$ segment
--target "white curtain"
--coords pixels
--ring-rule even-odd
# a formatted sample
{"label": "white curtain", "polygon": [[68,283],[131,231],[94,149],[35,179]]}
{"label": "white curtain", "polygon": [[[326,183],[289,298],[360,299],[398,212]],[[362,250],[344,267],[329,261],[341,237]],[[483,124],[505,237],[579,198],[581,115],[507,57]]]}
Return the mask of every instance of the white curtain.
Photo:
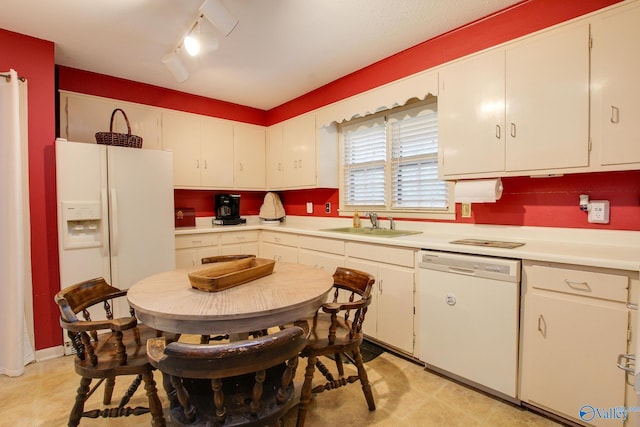
{"label": "white curtain", "polygon": [[28,154],[26,93],[27,89],[26,81],[21,81],[14,69],[7,72],[0,72],[0,160],[0,224],[0,312],[1,337],[0,356],[0,374],[11,376],[20,376],[24,371],[24,366],[35,359],[34,348],[32,342],[32,313],[30,245],[30,226],[28,180]]}

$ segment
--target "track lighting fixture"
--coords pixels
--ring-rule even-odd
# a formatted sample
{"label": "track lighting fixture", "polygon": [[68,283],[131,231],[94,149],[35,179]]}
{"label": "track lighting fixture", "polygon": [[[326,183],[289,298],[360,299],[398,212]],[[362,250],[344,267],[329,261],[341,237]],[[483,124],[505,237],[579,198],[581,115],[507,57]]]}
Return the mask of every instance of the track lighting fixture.
{"label": "track lighting fixture", "polygon": [[162,57],[162,61],[176,80],[179,83],[183,82],[188,79],[190,75],[188,71],[183,63],[178,56],[176,50]]}
{"label": "track lighting fixture", "polygon": [[205,0],[205,1],[200,8],[201,16],[203,16],[212,23],[226,36],[230,34],[239,22],[237,18],[229,12],[227,8],[222,4],[221,0]]}
{"label": "track lighting fixture", "polygon": [[213,34],[202,30],[202,17],[210,22],[221,32],[227,37],[237,25],[239,21],[235,16],[230,13],[220,0],[206,0],[199,9],[199,13],[186,35],[181,41],[177,48],[163,57],[162,61],[167,67],[171,73],[178,82],[184,82],[189,76],[189,72],[178,55],[178,53],[182,47],[190,56],[196,56],[205,51],[211,51],[218,48],[218,41]]}

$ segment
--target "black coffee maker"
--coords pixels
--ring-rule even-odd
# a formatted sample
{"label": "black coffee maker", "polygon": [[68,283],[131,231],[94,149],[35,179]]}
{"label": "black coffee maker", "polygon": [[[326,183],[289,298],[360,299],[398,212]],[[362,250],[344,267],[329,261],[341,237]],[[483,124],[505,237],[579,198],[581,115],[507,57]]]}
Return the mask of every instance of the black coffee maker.
{"label": "black coffee maker", "polygon": [[216,217],[213,221],[213,224],[218,225],[234,225],[246,223],[246,219],[240,217],[240,195],[234,194],[218,194],[214,196]]}

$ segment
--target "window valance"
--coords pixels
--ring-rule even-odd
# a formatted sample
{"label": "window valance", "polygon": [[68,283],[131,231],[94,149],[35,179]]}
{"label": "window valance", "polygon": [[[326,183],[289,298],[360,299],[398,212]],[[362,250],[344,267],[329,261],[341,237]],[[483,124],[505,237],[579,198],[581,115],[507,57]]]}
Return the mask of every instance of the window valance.
{"label": "window valance", "polygon": [[438,92],[438,71],[425,71],[390,83],[371,90],[337,102],[318,110],[316,114],[316,122],[318,127],[328,126],[334,123],[341,123],[357,117],[361,117],[381,111],[404,105],[411,99],[416,98],[422,100],[430,95],[437,96]]}

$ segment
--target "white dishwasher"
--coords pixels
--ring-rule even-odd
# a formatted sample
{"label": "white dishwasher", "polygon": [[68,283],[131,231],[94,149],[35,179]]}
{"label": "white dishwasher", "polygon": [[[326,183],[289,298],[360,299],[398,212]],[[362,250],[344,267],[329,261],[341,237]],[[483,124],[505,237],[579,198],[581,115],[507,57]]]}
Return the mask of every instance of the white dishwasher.
{"label": "white dishwasher", "polygon": [[423,250],[418,253],[418,279],[416,289],[419,329],[419,343],[418,358],[426,363],[426,367],[511,401],[517,402],[518,339],[519,331],[519,296],[521,261],[517,260]]}

